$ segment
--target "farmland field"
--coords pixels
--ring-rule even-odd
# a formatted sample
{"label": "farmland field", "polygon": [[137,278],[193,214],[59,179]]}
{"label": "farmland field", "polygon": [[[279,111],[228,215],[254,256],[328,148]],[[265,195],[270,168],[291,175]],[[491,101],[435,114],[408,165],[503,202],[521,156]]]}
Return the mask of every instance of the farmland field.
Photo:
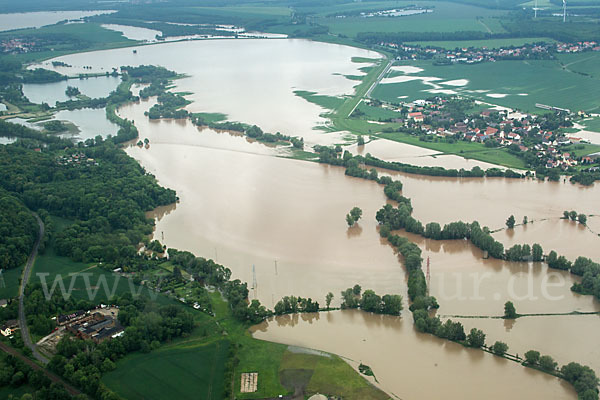
{"label": "farmland field", "polygon": [[[563,69],[558,61],[528,60],[530,61],[501,61],[493,63],[483,63],[471,65],[459,64],[444,66],[436,66],[427,61],[405,62],[401,64],[415,66],[423,69],[422,72],[406,75],[417,78],[408,82],[379,84],[372,94],[374,98],[397,103],[405,95],[407,101],[426,98],[435,93],[459,94],[483,101],[531,112],[541,112],[535,106],[536,102],[569,109],[574,111],[581,110],[596,112],[600,109],[600,99],[597,95],[600,91],[600,80]],[[462,87],[455,82],[443,84],[448,81],[460,80],[468,80]],[[427,84],[422,78],[432,78]]]}
{"label": "farmland field", "polygon": [[[505,15],[504,11],[485,9],[469,5],[444,2],[422,2],[417,5],[424,8],[429,7],[435,11],[430,13],[399,17],[375,17],[367,18],[351,15],[344,18],[336,18],[335,13],[341,14],[353,10],[340,7],[331,11],[328,17],[316,17],[315,22],[329,27],[331,33],[354,37],[359,32],[447,32],[462,31],[503,32],[500,22],[495,18]],[[401,2],[389,2],[387,7],[382,3],[369,4],[371,10],[376,9],[391,9],[409,5],[415,3]]]}
{"label": "farmland field", "polygon": [[161,399],[165,398],[180,399],[222,399],[224,387],[224,371],[230,342],[223,340],[213,343],[188,347],[183,345],[163,348],[148,354],[137,354],[118,362],[115,370],[103,377],[104,383],[121,396],[128,399]]}

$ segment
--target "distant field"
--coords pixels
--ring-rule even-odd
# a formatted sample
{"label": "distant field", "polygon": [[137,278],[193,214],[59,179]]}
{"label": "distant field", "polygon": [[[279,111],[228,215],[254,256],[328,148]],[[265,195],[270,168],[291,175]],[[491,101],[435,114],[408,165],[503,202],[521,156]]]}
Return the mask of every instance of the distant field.
{"label": "distant field", "polygon": [[414,42],[409,44],[415,45],[438,47],[451,50],[458,48],[464,48],[475,47],[477,48],[486,47],[490,49],[511,46],[521,46],[525,44],[541,42],[554,43],[554,39],[545,38],[541,38],[517,38],[497,39],[483,40],[461,41],[444,41]]}
{"label": "distant field", "polygon": [[[573,111],[582,110],[597,112],[600,108],[600,80],[566,70],[556,61],[530,60],[532,61],[503,61],[470,65],[459,64],[447,66],[435,66],[430,62],[405,62],[401,64],[421,67],[424,71],[409,76],[441,78],[434,82],[439,88],[425,84],[421,79],[400,83],[380,84],[372,93],[373,97],[392,102],[399,102],[399,96],[407,96],[406,100],[422,99],[432,95],[436,89],[448,90],[483,101],[532,112],[541,112],[534,105],[538,103],[572,109]],[[442,82],[466,78],[469,82],[464,86],[444,85]]]}
{"label": "distant field", "polygon": [[[316,22],[329,27],[331,33],[353,37],[360,32],[404,32],[408,31],[417,32],[489,31],[496,32],[503,32],[500,22],[494,18],[505,15],[505,11],[486,9],[469,5],[445,2],[418,2],[419,7],[430,7],[435,11],[431,13],[400,17],[379,17],[365,18],[357,16],[349,16],[345,18],[325,17],[316,17]],[[386,9],[399,8],[412,3],[400,3],[390,2],[388,7],[378,2],[372,5],[368,3],[363,3],[373,8]],[[340,13],[346,11],[342,6],[335,10]]]}
{"label": "distant field", "polygon": [[289,16],[291,12],[291,9],[286,7],[256,6],[229,6],[225,7],[192,7],[191,10],[204,13],[237,16],[241,17],[272,16]]}
{"label": "distant field", "polygon": [[70,53],[120,47],[129,46],[137,42],[125,38],[121,33],[103,28],[99,24],[93,23],[78,23],[72,24],[52,25],[35,29],[26,29],[4,32],[0,33],[0,39],[14,36],[25,35],[34,35],[38,36],[43,34],[60,36],[74,41],[55,45],[52,51],[25,53],[14,56],[24,62],[30,61],[41,60]]}
{"label": "distant field", "polygon": [[137,353],[117,363],[117,369],[105,375],[102,379],[107,386],[124,398],[131,399],[194,399],[217,400],[223,398],[225,364],[227,359],[229,343],[226,339],[209,344],[187,347],[183,344],[179,346],[162,348],[148,354]]}

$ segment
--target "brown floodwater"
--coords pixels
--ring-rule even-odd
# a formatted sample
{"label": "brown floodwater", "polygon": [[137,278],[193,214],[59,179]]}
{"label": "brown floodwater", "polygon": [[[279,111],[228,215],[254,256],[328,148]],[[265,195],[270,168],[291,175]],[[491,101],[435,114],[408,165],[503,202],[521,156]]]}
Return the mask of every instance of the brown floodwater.
{"label": "brown floodwater", "polygon": [[382,389],[400,399],[406,400],[431,399],[460,399],[464,400],[497,399],[576,399],[576,394],[567,383],[554,377],[478,350],[465,348],[461,345],[416,332],[410,316],[402,318],[382,316],[356,311],[346,310],[303,315],[282,316],[263,323],[253,328],[253,336],[261,339],[311,348],[343,355],[357,362],[361,362],[371,367]]}

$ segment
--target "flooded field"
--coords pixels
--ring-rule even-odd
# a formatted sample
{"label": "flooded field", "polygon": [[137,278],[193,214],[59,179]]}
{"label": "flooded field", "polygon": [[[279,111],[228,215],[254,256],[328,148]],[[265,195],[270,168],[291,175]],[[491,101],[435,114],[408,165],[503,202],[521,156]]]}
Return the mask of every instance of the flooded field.
{"label": "flooded field", "polygon": [[[339,291],[357,283],[378,293],[403,294],[406,308],[400,319],[349,311],[282,317],[257,327],[255,337],[332,352],[371,365],[383,389],[403,399],[433,398],[490,399],[520,398],[573,399],[576,395],[567,383],[494,356],[414,332],[406,299],[406,276],[401,258],[379,235],[375,214],[386,202],[382,185],[345,176],[343,168],[284,158],[286,150],[262,145],[238,134],[199,128],[184,120],[150,121],[144,114],[154,102],[146,101],[121,107],[120,115],[136,122],[141,138],[149,138],[149,148],[131,145],[125,150],[165,186],[176,190],[181,202],[149,214],[157,219],[154,237],[170,247],[188,250],[230,267],[234,278],[257,283],[249,294],[270,308],[284,295],[308,296],[322,303],[327,292],[335,293],[333,305],[339,305]],[[319,144],[331,137],[311,128],[323,122],[322,109],[292,94],[298,89],[338,95],[352,92],[352,82],[334,73],[349,73],[361,65],[350,63],[351,56],[374,54],[360,50],[299,40],[244,41],[214,41],[175,43],[138,48],[138,55],[126,48],[59,58],[75,68],[92,63],[96,71],[120,65],[159,64],[189,76],[176,82],[179,90],[191,91],[189,110],[227,113],[230,119],[259,124],[263,129],[302,136]],[[547,253],[552,248],[572,259],[580,254],[599,259],[598,236],[583,227],[559,219],[567,208],[588,214],[596,212],[600,186],[584,187],[568,183],[496,178],[449,178],[390,173],[404,183],[403,194],[412,199],[415,217],[423,222],[477,221],[498,230],[512,213],[519,223],[525,215],[534,223],[493,234],[507,246],[517,243],[541,243]],[[433,241],[407,235],[422,248],[424,259],[430,258],[431,292],[441,303],[439,315],[502,315],[504,301],[513,300],[519,313],[562,313],[600,310],[600,304],[590,296],[580,296],[569,291],[576,278],[565,272],[552,271],[540,263],[513,263],[483,258],[482,252],[466,241]],[[466,326],[489,320],[490,338],[503,338],[520,353],[553,324],[562,324],[540,348],[554,356],[559,342],[564,344],[555,357],[565,362],[583,354],[599,333],[595,320],[571,315],[568,328],[560,317],[518,320],[513,327],[520,337],[502,336],[503,320],[467,319]],[[441,165],[431,151],[378,140],[354,151],[369,152],[387,159],[424,161],[422,165]],[[363,218],[351,229],[343,217],[355,205],[363,209]],[[196,62],[182,62],[181,51],[192,54]],[[442,158],[446,166],[472,162]],[[579,326],[579,340],[572,340],[573,326]],[[590,217],[591,227],[600,225]]]}
{"label": "flooded field", "polygon": [[411,317],[401,318],[380,316],[362,312],[349,310],[314,314],[277,317],[254,328],[254,337],[261,339],[317,349],[343,355],[355,361],[364,363],[370,366],[383,389],[401,399],[461,399],[468,400],[491,399],[575,399],[576,395],[569,385],[555,377],[523,367],[513,362],[476,350],[465,348],[461,345],[416,332],[413,327]]}
{"label": "flooded field", "polygon": [[494,168],[504,168],[496,165],[480,161],[467,159],[458,156],[452,155],[441,154],[437,151],[384,139],[377,139],[369,142],[361,146],[354,145],[347,149],[354,154],[366,155],[368,153],[380,159],[391,162],[393,161],[420,166],[436,166],[443,167],[447,169],[462,169],[469,170],[476,166],[483,169]]}

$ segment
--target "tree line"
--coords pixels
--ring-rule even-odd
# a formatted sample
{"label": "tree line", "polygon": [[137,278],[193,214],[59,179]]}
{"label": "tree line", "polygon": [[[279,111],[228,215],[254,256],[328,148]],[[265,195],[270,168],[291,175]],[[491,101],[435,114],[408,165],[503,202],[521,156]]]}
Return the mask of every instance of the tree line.
{"label": "tree line", "polygon": [[[18,267],[24,264],[37,238],[38,232],[38,225],[36,220],[24,204],[15,197],[0,189],[0,269],[9,269]],[[0,169],[2,165],[0,162]]]}
{"label": "tree line", "polygon": [[382,168],[405,173],[433,176],[458,177],[495,177],[518,178],[524,178],[525,176],[509,169],[503,170],[496,168],[490,168],[484,171],[480,167],[474,166],[471,170],[459,169],[446,169],[442,167],[416,166],[399,162],[390,162],[379,159],[369,154],[363,156],[359,155],[353,156],[350,152],[346,151],[342,154],[341,145],[338,149],[327,146],[316,145],[312,148],[319,154],[319,162],[334,165],[346,167],[346,174],[350,176],[359,177],[377,181],[377,172],[375,169],[367,170],[360,166],[369,166],[377,168]]}

